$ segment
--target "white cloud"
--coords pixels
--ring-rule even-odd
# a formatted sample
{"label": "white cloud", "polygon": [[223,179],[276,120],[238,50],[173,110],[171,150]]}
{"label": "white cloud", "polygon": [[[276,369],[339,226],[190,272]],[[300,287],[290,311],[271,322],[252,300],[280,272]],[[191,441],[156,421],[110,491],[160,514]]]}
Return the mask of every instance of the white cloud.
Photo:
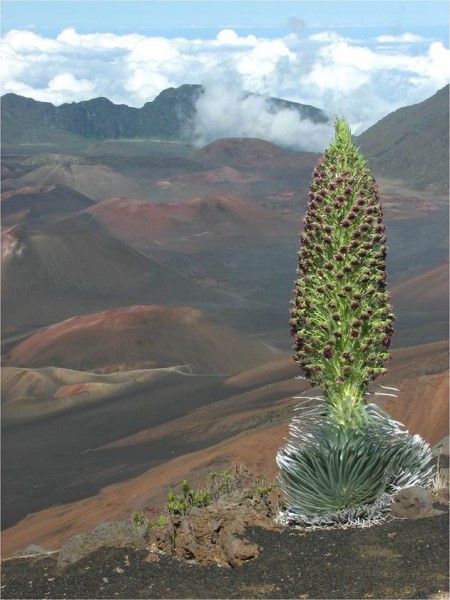
{"label": "white cloud", "polygon": [[343,41],[346,39],[339,34],[333,31],[325,31],[310,35],[308,39],[313,41],[322,42],[332,42]]}
{"label": "white cloud", "polygon": [[142,41],[148,38],[137,34],[119,35],[108,33],[78,34],[74,28],[67,28],[60,33],[55,40],[66,45],[81,48],[87,48],[96,51],[101,51],[111,49],[117,50],[121,48],[131,50]]}
{"label": "white cloud", "polygon": [[59,49],[59,45],[57,41],[42,37],[30,31],[20,30],[12,30],[5,35],[5,40],[12,50],[25,55],[31,51],[43,51],[41,52],[56,51]]}
{"label": "white cloud", "polygon": [[396,35],[380,35],[375,38],[377,42],[384,43],[412,43],[423,42],[426,38],[422,37],[422,36],[406,32],[407,33]]}
{"label": "white cloud", "polygon": [[263,97],[252,95],[245,96],[237,80],[232,86],[217,81],[206,86],[205,92],[196,103],[197,113],[195,123],[195,133],[197,145],[201,146],[219,138],[228,137],[252,137],[264,139],[280,145],[302,150],[315,151],[322,151],[327,145],[332,133],[332,124],[316,124],[308,120],[301,120],[297,112],[290,109],[280,110],[274,114]]}
{"label": "white cloud", "polygon": [[[12,92],[58,104],[104,95],[114,102],[139,107],[151,100],[164,89],[188,83],[203,83],[208,90],[200,105],[202,111],[197,126],[198,139],[206,139],[216,131],[227,135],[227,122],[240,135],[248,134],[279,141],[283,135],[286,145],[305,138],[305,126],[313,147],[322,144],[326,133],[317,126],[298,122],[297,116],[287,111],[269,119],[265,107],[254,99],[241,102],[234,108],[229,103],[240,96],[244,90],[310,104],[347,117],[356,129],[363,130],[388,113],[402,106],[424,100],[450,81],[450,52],[441,41],[429,41],[412,33],[384,36],[371,40],[352,40],[325,29],[308,37],[291,34],[277,40],[250,35],[241,36],[232,29],[223,29],[212,39],[195,39],[152,37],[135,33],[124,35],[109,33],[81,34],[69,27],[53,39],[22,30],[11,30],[0,40],[2,93]],[[208,101],[222,108],[207,107]]]}
{"label": "white cloud", "polygon": [[244,38],[239,36],[234,30],[230,29],[223,29],[216,37],[217,42],[219,45],[246,46],[254,46],[258,43],[257,38],[253,35],[249,35]]}
{"label": "white cloud", "polygon": [[86,79],[77,79],[70,73],[59,73],[49,81],[46,88],[40,89],[35,89],[28,85],[19,81],[10,81],[7,88],[2,91],[12,92],[27,97],[32,97],[37,100],[45,102],[51,102],[57,104],[61,104],[65,102],[80,101],[90,98],[97,97],[101,95],[96,88],[94,83]]}

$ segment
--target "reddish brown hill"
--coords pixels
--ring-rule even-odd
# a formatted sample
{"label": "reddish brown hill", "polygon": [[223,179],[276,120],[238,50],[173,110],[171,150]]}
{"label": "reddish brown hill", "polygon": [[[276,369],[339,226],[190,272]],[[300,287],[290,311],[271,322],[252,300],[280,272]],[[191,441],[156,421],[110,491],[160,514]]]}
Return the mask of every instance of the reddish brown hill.
{"label": "reddish brown hill", "polygon": [[124,307],[90,315],[75,317],[47,328],[29,337],[14,347],[5,361],[5,365],[19,367],[42,367],[49,366],[80,370],[94,370],[108,372],[154,367],[165,367],[175,365],[188,365],[197,373],[230,374],[263,363],[276,355],[276,351],[231,329],[217,324],[195,309],[185,307],[141,306]]}
{"label": "reddish brown hill", "polygon": [[276,214],[231,194],[216,194],[184,202],[172,203],[154,203],[125,198],[115,198],[101,202],[82,211],[94,215],[97,221],[116,237],[128,243],[144,247],[158,246],[175,248],[188,251],[208,247],[235,244],[238,239],[240,244],[251,245],[264,242],[280,235],[297,235],[298,227],[296,219]]}
{"label": "reddish brown hill", "polygon": [[275,144],[258,138],[225,138],[213,142],[207,145],[198,151],[198,156],[205,160],[213,162],[219,162],[223,164],[232,164],[249,165],[261,167],[276,167],[281,168],[306,166],[311,167],[317,159],[319,155],[308,153],[289,152],[284,150]]}
{"label": "reddish brown hill", "polygon": [[171,187],[173,185],[182,186],[186,186],[199,181],[214,183],[221,183],[244,184],[260,180],[261,176],[243,173],[236,169],[226,166],[211,170],[198,172],[185,175],[181,175],[171,178],[168,180],[157,180],[155,183],[159,186],[165,188]]}

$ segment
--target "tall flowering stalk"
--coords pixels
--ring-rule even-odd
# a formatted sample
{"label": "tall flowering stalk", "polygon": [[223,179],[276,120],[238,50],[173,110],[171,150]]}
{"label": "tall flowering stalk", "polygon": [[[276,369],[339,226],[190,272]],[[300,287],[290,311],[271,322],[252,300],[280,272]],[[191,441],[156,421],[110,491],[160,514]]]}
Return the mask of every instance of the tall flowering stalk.
{"label": "tall flowering stalk", "polygon": [[298,274],[291,309],[291,331],[295,340],[295,358],[312,384],[321,387],[337,418],[345,422],[361,414],[360,407],[369,383],[386,370],[384,365],[390,356],[388,351],[393,331],[393,315],[386,286],[386,240],[378,188],[365,161],[352,142],[350,127],[340,118],[336,123],[336,137],[315,168],[310,188],[310,198],[304,223],[298,265]]}
{"label": "tall flowering stalk", "polygon": [[345,120],[337,119],[335,127],[335,137],[314,171],[299,253],[297,277],[291,309],[291,332],[294,337],[295,358],[312,385],[323,389],[323,397],[316,397],[313,406],[310,398],[296,407],[298,412],[291,422],[289,441],[277,454],[281,484],[285,493],[287,508],[285,521],[320,526],[336,523],[362,523],[380,520],[395,491],[411,485],[429,485],[433,472],[432,458],[429,446],[418,436],[410,436],[406,430],[377,407],[365,401],[369,386],[377,376],[385,373],[393,330],[394,317],[386,288],[386,240],[378,188],[365,161],[353,143],[349,126]]}

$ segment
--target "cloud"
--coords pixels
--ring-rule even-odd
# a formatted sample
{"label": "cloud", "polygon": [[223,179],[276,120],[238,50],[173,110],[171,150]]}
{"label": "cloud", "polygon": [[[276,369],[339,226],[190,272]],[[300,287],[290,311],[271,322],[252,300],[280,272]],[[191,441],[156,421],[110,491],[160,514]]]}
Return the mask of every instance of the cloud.
{"label": "cloud", "polygon": [[[251,35],[241,36],[232,29],[224,29],[211,39],[168,38],[137,33],[122,35],[111,33],[80,34],[73,28],[64,29],[56,38],[47,38],[25,30],[11,30],[2,38],[0,67],[4,93],[12,92],[57,104],[104,96],[115,102],[138,107],[151,100],[164,89],[188,83],[200,83],[206,85],[207,93],[202,101],[197,133],[207,139],[214,130],[226,133],[226,122],[242,135],[246,131],[259,137],[271,135],[274,141],[284,135],[288,145],[305,137],[306,126],[313,146],[320,146],[325,135],[319,126],[297,123],[297,115],[283,111],[269,122],[265,106],[253,100],[240,101],[235,109],[222,98],[240,98],[243,91],[284,98],[325,109],[328,113],[346,116],[358,132],[370,126],[386,114],[402,106],[422,101],[449,82],[450,52],[441,41],[432,41],[410,33],[354,41],[326,28],[307,37],[304,22],[290,21],[291,34],[275,39]],[[208,99],[222,107],[222,113],[206,105]]]}
{"label": "cloud", "polygon": [[407,33],[396,35],[380,35],[375,38],[377,42],[384,43],[412,43],[423,42],[426,38],[422,37],[422,36],[406,32]]}
{"label": "cloud", "polygon": [[316,34],[310,35],[308,39],[313,41],[320,42],[333,42],[344,41],[346,38],[337,33],[333,31],[324,31]]}
{"label": "cloud", "polygon": [[302,120],[296,111],[289,109],[282,109],[274,113],[263,97],[254,95],[245,95],[237,81],[232,85],[228,82],[216,81],[206,85],[205,92],[198,100],[196,106],[197,111],[194,127],[194,134],[197,146],[202,146],[216,139],[227,137],[251,137],[264,139],[285,147],[293,149],[308,151],[323,151],[327,145],[332,134],[332,124],[316,124],[309,120]]}
{"label": "cloud", "polygon": [[257,38],[253,35],[249,35],[244,38],[237,35],[235,31],[231,29],[225,29],[220,31],[216,38],[217,44],[225,46],[227,45],[236,46],[253,46],[257,45]]}

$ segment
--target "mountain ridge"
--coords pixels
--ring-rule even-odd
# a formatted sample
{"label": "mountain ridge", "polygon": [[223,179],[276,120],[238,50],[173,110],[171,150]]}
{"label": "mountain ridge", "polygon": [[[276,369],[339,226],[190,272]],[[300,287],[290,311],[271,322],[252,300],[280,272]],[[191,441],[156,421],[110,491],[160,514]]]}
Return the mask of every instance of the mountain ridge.
{"label": "mountain ridge", "polygon": [[[152,102],[147,102],[140,108],[131,107],[124,104],[116,105],[106,98],[101,97],[79,102],[66,103],[58,106],[11,93],[1,96],[2,112],[2,129],[4,142],[16,142],[18,137],[26,135],[25,126],[54,130],[58,130],[88,138],[100,139],[153,138],[189,141],[193,135],[193,123],[196,111],[196,101],[206,92],[202,85],[194,84],[185,84],[179,87],[163,90]],[[279,110],[296,110],[302,119],[309,119],[316,123],[329,121],[325,112],[315,107],[272,97],[264,97],[269,112],[275,113]],[[244,92],[242,99],[252,96],[260,98],[259,94]]]}

